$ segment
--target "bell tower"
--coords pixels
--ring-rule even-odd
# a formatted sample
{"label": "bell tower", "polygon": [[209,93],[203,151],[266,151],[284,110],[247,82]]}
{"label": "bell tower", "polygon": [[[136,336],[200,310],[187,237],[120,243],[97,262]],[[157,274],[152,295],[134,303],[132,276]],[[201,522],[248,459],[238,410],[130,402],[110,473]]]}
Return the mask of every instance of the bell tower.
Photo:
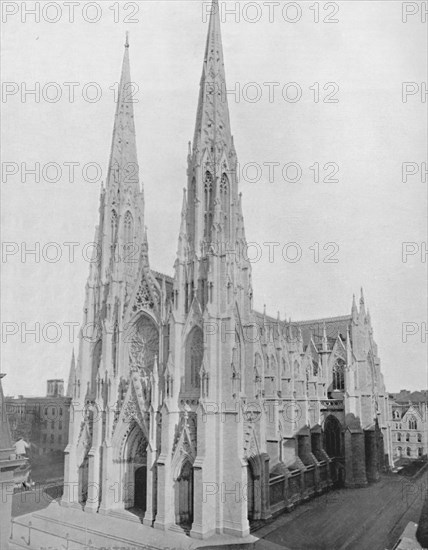
{"label": "bell tower", "polygon": [[249,323],[251,308],[251,269],[246,254],[246,243],[237,174],[237,159],[230,124],[218,2],[214,0],[212,4],[201,79],[193,143],[189,145],[187,164],[187,187],[184,191],[173,287],[173,300],[169,322],[170,348],[166,376],[170,383],[162,412],[162,452],[158,464],[160,492],[155,526],[161,528],[181,520],[181,510],[174,510],[174,504],[180,497],[175,494],[190,470],[193,495],[192,510],[186,510],[183,516],[191,526],[190,535],[196,538],[206,538],[218,531],[242,536],[248,534],[247,503],[244,493],[247,482],[247,469],[244,457],[244,439],[241,409],[245,396],[245,360],[244,325]]}

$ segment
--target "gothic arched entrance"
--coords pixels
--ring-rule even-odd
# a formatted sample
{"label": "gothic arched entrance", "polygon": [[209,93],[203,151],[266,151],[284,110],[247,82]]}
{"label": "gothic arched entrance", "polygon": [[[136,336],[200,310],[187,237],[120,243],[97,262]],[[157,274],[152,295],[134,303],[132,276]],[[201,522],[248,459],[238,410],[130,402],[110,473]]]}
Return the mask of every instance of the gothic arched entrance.
{"label": "gothic arched entrance", "polygon": [[135,470],[134,479],[134,507],[139,509],[142,513],[146,511],[147,485],[147,466],[142,466]]}
{"label": "gothic arched entrance", "polygon": [[254,497],[255,495],[255,491],[254,474],[250,463],[248,463],[247,468],[247,489],[246,493],[247,499],[247,518],[250,522],[254,519],[255,505]]}
{"label": "gothic arched entrance", "polygon": [[140,426],[134,421],[123,446],[120,460],[122,471],[121,478],[123,481],[123,500],[125,509],[129,509],[141,517],[147,509],[147,486],[148,482],[147,459],[147,450],[148,444],[146,436]]}
{"label": "gothic arched entrance", "polygon": [[261,519],[262,502],[261,493],[262,482],[261,478],[262,468],[262,460],[261,455],[247,457],[247,484],[245,493],[247,501],[247,518],[250,522]]}
{"label": "gothic arched entrance", "polygon": [[193,467],[189,460],[185,460],[175,484],[175,516],[176,524],[181,526],[186,529],[190,529],[193,522]]}

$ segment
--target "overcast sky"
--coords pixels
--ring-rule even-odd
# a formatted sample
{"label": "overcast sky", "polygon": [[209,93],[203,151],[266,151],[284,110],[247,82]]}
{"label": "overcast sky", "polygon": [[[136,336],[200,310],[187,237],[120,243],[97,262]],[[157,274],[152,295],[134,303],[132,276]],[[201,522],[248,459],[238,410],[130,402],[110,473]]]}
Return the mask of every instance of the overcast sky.
{"label": "overcast sky", "polygon": [[[403,8],[402,2],[350,1],[327,4],[306,2],[275,6],[243,2],[237,5],[239,17],[227,14],[222,26],[227,83],[238,95],[229,97],[232,130],[242,171],[240,184],[248,242],[258,243],[260,260],[253,262],[254,306],[298,320],[349,314],[353,296],[363,285],[388,391],[427,388],[426,347],[422,333],[427,320],[426,267],[420,252],[422,242],[426,242],[427,186],[420,174],[427,150],[426,103],[422,101],[421,82],[427,82],[426,31],[420,12],[403,19],[402,10],[417,11],[417,2]],[[46,378],[67,378],[72,348],[67,327],[82,320],[84,288],[89,266],[86,256],[98,219],[100,176],[94,170],[82,171],[84,164],[96,163],[106,172],[114,114],[114,83],[119,80],[126,29],[130,31],[131,76],[137,86],[135,110],[140,176],[144,183],[151,267],[171,275],[176,252],[182,191],[186,183],[187,142],[192,140],[207,26],[204,4],[198,1],[129,2],[129,3],[98,2],[101,12],[84,2],[75,8],[74,22],[69,22],[68,7],[41,13],[39,24],[30,14],[22,14],[21,2],[2,2],[12,15],[3,14],[2,71],[10,95],[3,95],[2,155],[11,164],[3,164],[2,239],[11,255],[3,255],[3,338],[2,371],[7,373],[4,384],[6,394],[44,395]],[[59,182],[45,180],[42,168],[53,162],[63,167]],[[301,180],[286,182],[281,170],[289,163],[300,165]],[[301,258],[297,262],[286,261],[281,252],[289,242],[297,243]],[[40,162],[40,183],[31,175],[22,178],[21,162],[30,168]],[[40,262],[30,255],[22,257],[23,242],[31,250],[40,242]],[[32,89],[40,82],[40,102],[31,95],[22,98],[23,89]],[[402,162],[412,162],[408,169],[417,173],[402,181]],[[65,163],[79,163],[73,183]],[[74,261],[70,263],[67,242],[77,242]],[[406,103],[402,99],[402,82],[410,83]],[[270,259],[266,242],[279,243]],[[89,82],[95,82],[102,94],[100,101],[90,102],[98,89]],[[74,82],[75,100],[71,102],[67,82]],[[413,253],[403,262],[403,241]],[[36,328],[40,341],[21,330]],[[292,167],[284,172],[290,181],[296,174]],[[403,339],[403,322],[409,331],[416,333]],[[276,163],[272,178],[266,163]],[[59,249],[44,247],[49,242],[59,243]],[[297,248],[285,248],[291,260]],[[63,94],[57,102],[50,102],[59,91]],[[314,181],[318,162],[320,182]],[[44,174],[54,180],[53,168]],[[77,351],[77,329],[73,344]]]}

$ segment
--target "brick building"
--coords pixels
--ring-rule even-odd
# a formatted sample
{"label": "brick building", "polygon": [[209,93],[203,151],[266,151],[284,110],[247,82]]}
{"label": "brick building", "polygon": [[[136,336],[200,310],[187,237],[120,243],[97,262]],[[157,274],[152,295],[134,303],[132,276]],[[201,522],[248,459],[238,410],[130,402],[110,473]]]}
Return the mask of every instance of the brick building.
{"label": "brick building", "polygon": [[414,459],[428,456],[428,424],[427,419],[428,405],[427,400],[428,396],[426,391],[422,392],[411,392],[403,390],[398,394],[390,394],[390,403],[391,417],[389,423],[390,427],[394,461],[404,458],[410,458]]}
{"label": "brick building", "polygon": [[44,455],[56,452],[63,452],[68,442],[68,427],[71,398],[64,395],[64,380],[48,380],[46,397],[26,397],[22,395],[16,397],[6,397],[6,409],[13,441],[18,441],[21,437],[31,445],[30,452],[31,456]]}

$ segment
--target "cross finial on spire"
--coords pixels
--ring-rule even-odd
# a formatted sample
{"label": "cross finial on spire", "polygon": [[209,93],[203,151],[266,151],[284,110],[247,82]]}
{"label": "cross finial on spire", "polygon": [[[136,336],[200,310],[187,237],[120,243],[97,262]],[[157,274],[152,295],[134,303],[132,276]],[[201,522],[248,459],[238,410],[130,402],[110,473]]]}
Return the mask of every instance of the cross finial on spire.
{"label": "cross finial on spire", "polygon": [[129,48],[129,31],[126,31],[126,35],[125,48]]}

